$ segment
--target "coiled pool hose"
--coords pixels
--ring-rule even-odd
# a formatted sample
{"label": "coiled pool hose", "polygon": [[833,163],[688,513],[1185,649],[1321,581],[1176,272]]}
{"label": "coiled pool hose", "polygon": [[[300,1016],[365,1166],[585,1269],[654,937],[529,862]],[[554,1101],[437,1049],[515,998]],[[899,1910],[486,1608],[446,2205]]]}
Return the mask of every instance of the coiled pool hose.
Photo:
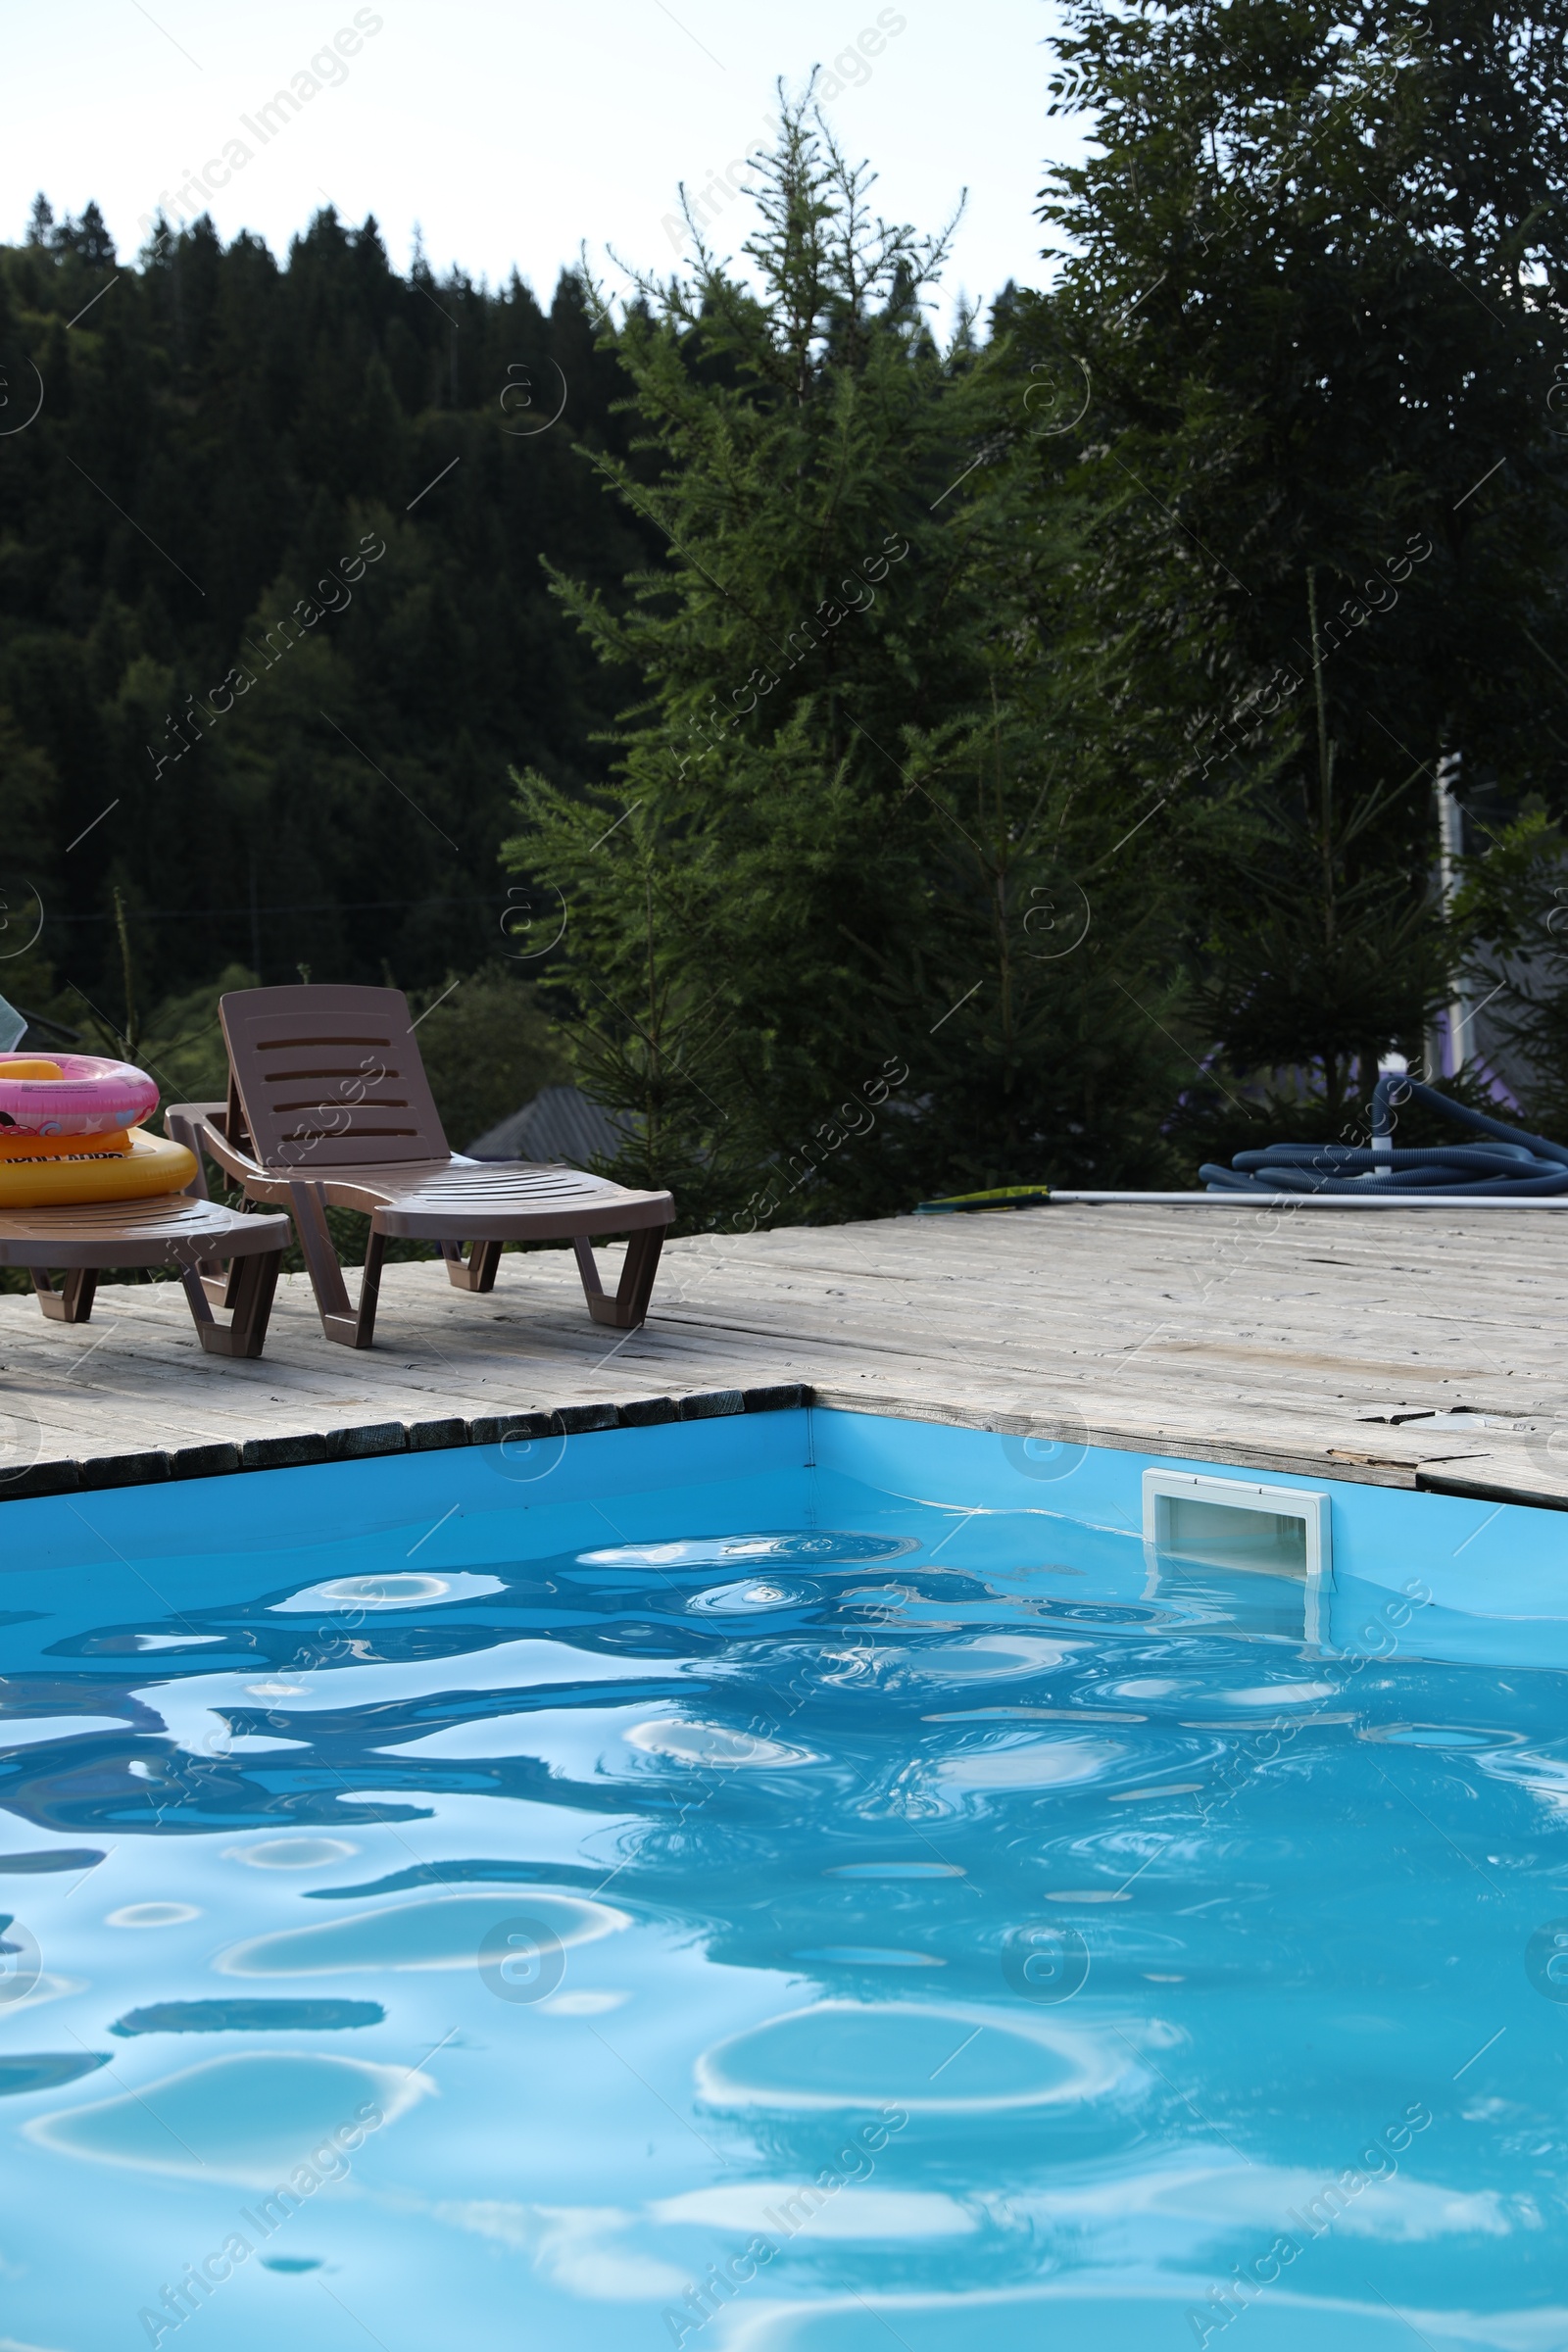
{"label": "coiled pool hose", "polygon": [[[1494,1119],[1397,1071],[1381,1073],[1374,1092],[1371,1148],[1326,1143],[1282,1143],[1237,1153],[1230,1167],[1205,1162],[1199,1173],[1208,1192],[1372,1194],[1529,1198],[1568,1193],[1568,1148]],[[1395,1148],[1395,1098],[1419,1102],[1454,1123],[1492,1139],[1485,1143]]]}

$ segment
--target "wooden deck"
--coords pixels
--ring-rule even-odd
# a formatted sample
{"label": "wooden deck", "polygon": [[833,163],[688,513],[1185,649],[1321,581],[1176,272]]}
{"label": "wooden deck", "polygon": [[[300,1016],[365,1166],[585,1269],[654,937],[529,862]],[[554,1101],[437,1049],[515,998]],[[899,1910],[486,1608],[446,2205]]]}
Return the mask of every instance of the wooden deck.
{"label": "wooden deck", "polygon": [[1478,1218],[1447,1205],[1360,1215],[1163,1205],[1054,1205],[1033,1211],[688,1239],[668,1246],[649,1325],[619,1338],[588,1323],[569,1250],[508,1255],[489,1298],[454,1292],[435,1262],[387,1269],[374,1349],[361,1353],[323,1341],[303,1277],[282,1283],[266,1357],[253,1363],[203,1356],[177,1286],[105,1286],[85,1330],[45,1323],[30,1298],[0,1298],[0,1442],[9,1440],[0,1497],[496,1439],[511,1416],[552,1414],[567,1430],[738,1410],[796,1400],[1074,1439],[1230,1464],[1568,1506],[1568,1229],[1515,1208]]}

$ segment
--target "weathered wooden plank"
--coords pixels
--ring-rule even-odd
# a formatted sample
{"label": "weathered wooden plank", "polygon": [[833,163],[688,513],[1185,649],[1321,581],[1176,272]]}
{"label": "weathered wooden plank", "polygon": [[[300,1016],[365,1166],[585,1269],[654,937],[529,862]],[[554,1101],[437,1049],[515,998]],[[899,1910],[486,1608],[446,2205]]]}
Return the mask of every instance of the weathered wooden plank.
{"label": "weathered wooden plank", "polygon": [[1470,1221],[1450,1208],[1322,1219],[1272,1211],[1205,1219],[1180,1207],[1129,1204],[688,1239],[669,1245],[650,1325],[614,1340],[587,1320],[569,1252],[509,1254],[496,1293],[482,1299],[455,1292],[433,1263],[388,1269],[377,1348],[360,1353],[324,1342],[303,1277],[281,1284],[267,1355],[256,1363],[202,1355],[172,1287],[104,1285],[95,1321],[84,1329],[45,1324],[29,1299],[0,1299],[0,1401],[43,1464],[317,1438],[347,1445],[357,1430],[805,1382],[831,1404],[1012,1430],[1070,1423],[1092,1443],[1391,1485],[1449,1483],[1478,1494],[1568,1502],[1568,1339],[1555,1229],[1518,1212]]}

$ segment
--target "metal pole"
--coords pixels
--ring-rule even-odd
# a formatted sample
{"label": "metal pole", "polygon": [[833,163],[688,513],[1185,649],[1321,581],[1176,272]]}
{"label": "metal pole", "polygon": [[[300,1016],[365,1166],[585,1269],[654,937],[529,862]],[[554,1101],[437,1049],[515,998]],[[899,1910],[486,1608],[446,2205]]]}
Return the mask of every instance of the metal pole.
{"label": "metal pole", "polygon": [[[1441,899],[1446,916],[1450,910],[1459,887],[1459,868],[1463,854],[1463,813],[1455,793],[1461,769],[1461,754],[1449,751],[1440,758],[1435,774],[1439,830],[1439,862]],[[1469,1036],[1469,1002],[1463,990],[1457,989],[1447,1007],[1448,1041],[1446,1075],[1458,1075],[1474,1043]]]}

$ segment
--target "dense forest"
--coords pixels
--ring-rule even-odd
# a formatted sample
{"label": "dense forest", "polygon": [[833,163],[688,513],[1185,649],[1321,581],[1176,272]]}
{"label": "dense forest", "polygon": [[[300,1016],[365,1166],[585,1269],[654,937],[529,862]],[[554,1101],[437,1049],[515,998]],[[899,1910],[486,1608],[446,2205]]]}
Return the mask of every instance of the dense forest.
{"label": "dense forest", "polygon": [[[209,1084],[213,998],[239,977],[392,978],[434,1006],[423,1032],[457,1142],[567,1070],[629,1122],[617,1174],[674,1184],[688,1226],[889,1212],[938,1189],[1031,1180],[1189,1184],[1200,1157],[1278,1133],[1355,1133],[1381,1053],[1420,1056],[1436,1010],[1470,974],[1510,958],[1505,1009],[1543,1117],[1568,1105],[1568,975],[1557,935],[1568,738],[1567,6],[1399,1],[1348,18],[1320,0],[1123,8],[1070,0],[1046,107],[1090,117],[1098,144],[1044,188],[1040,277],[937,334],[945,235],[880,220],[872,186],[808,90],[755,160],[746,242],[722,255],[693,206],[688,265],[612,297],[584,270],[564,274],[547,315],[526,290],[392,270],[376,230],[320,214],[280,265],[254,239],[166,224],[122,268],[94,211],[57,223],[41,199],[26,242],[0,259],[0,788],[4,794],[5,994],[49,1019],[135,1042],[173,1088]],[[1434,783],[1441,766],[1466,812],[1462,889],[1440,895]]]}
{"label": "dense forest", "polygon": [[[10,436],[0,440],[0,772],[4,797],[3,887],[12,959],[0,963],[0,992],[96,1037],[104,1025],[158,1057],[168,1087],[213,1077],[211,1000],[222,977],[383,979],[438,995],[452,977],[507,968],[519,950],[497,848],[510,824],[509,766],[523,759],[571,787],[603,771],[593,739],[624,698],[626,684],[601,669],[550,594],[540,557],[554,557],[609,590],[648,554],[647,526],[603,496],[580,448],[623,447],[614,354],[599,344],[578,276],[564,275],[548,315],[516,280],[499,293],[390,267],[373,220],[355,231],[324,211],[291,249],[286,268],[246,235],[224,249],[207,220],[156,237],[132,267],[120,268],[95,211],[56,223],[40,199],[25,245],[0,253],[0,365]],[[456,1114],[483,1126],[517,1105],[560,1060],[524,1004],[517,1016],[528,1049]],[[476,1032],[449,1042],[504,1054],[494,981]]]}

